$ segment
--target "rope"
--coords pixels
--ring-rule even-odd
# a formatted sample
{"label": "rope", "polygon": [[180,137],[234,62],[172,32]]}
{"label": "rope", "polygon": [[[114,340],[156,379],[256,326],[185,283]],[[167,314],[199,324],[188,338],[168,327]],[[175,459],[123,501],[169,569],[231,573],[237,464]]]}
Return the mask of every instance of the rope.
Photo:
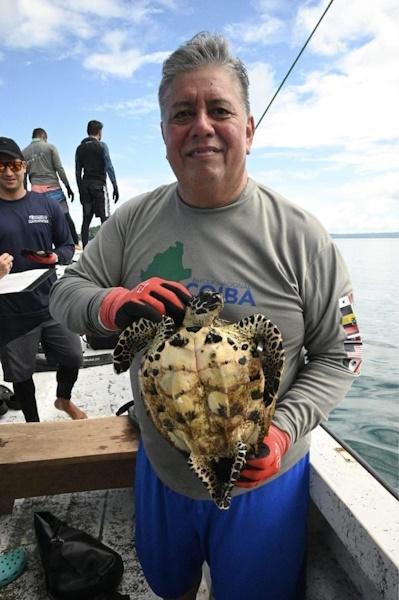
{"label": "rope", "polygon": [[257,129],[279,92],[292,71],[296,64],[312,37],[315,32],[332,4],[334,0],[330,0],[329,4],[327,6],[318,21],[299,53],[279,86],[276,91],[263,113],[257,123],[255,129]]}

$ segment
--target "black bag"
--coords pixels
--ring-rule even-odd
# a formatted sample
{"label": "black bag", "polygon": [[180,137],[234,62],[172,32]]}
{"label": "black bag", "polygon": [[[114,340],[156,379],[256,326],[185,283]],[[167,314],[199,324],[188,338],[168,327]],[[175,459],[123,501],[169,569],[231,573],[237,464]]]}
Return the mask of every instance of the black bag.
{"label": "black bag", "polygon": [[45,573],[48,596],[53,600],[114,600],[130,597],[118,594],[115,590],[121,581],[124,569],[122,560],[119,554],[85,532],[71,527],[49,512],[34,512],[34,524],[37,541],[42,562]]}

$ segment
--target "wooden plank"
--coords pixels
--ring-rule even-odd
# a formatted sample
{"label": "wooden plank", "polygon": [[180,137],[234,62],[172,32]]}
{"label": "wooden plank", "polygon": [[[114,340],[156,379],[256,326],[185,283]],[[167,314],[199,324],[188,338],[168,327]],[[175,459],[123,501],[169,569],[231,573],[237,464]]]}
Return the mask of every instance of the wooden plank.
{"label": "wooden plank", "polygon": [[10,466],[1,468],[1,478],[4,485],[0,495],[9,498],[23,498],[102,489],[110,489],[128,487],[132,486],[134,478],[135,460],[134,455],[123,459],[108,460],[104,458],[100,466],[89,463],[72,464],[48,463],[45,468],[32,470],[24,468],[20,469]]}
{"label": "wooden plank", "polygon": [[0,515],[2,514],[11,513],[13,509],[14,501],[15,497],[4,496],[2,491],[0,494]]}
{"label": "wooden plank", "polygon": [[122,454],[127,453],[133,457],[137,450],[138,444],[138,437],[137,432],[130,423],[127,416],[107,417],[74,421],[70,420],[66,421],[32,423],[6,424],[0,425],[0,466],[14,464],[21,466],[25,464],[31,467],[39,466],[49,460],[59,461],[66,464],[70,462],[101,462],[104,456],[108,459],[117,458]]}
{"label": "wooden plank", "polygon": [[131,425],[127,416],[107,417],[77,421],[65,421],[0,425],[0,513],[11,512],[14,499],[74,492],[129,487],[133,484],[136,454],[138,449],[139,431]]}

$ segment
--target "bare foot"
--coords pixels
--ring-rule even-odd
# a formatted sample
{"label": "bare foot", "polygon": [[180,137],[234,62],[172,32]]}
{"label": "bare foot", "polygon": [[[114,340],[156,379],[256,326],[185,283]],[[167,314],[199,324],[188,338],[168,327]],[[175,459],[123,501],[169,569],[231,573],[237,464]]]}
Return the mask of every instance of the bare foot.
{"label": "bare foot", "polygon": [[54,406],[59,410],[66,412],[71,418],[73,420],[88,419],[87,414],[75,405],[71,400],[62,398],[57,398],[54,403]]}

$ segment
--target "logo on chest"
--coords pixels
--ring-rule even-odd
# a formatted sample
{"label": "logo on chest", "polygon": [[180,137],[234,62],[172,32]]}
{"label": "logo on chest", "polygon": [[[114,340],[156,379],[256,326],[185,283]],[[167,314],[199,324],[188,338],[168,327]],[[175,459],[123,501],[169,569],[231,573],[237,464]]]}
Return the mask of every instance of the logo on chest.
{"label": "logo on chest", "polygon": [[42,215],[29,215],[28,218],[28,223],[31,224],[43,223],[48,224],[49,222],[49,216],[46,214]]}

